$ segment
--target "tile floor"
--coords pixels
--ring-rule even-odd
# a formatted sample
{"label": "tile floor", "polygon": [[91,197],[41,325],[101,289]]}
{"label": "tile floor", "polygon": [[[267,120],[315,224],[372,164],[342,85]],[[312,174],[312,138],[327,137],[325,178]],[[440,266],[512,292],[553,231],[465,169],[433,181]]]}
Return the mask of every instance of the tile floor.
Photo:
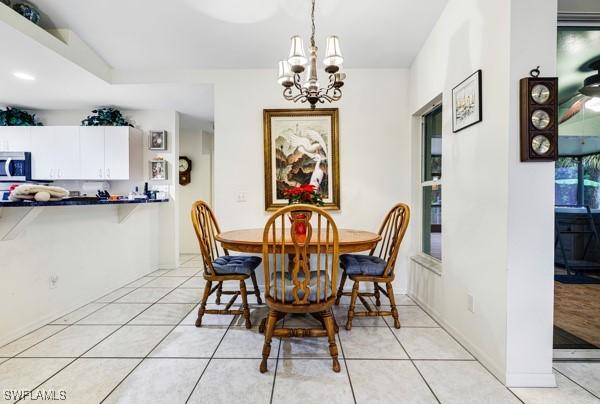
{"label": "tile floor", "polygon": [[[273,342],[269,371],[264,375],[258,371],[263,340],[257,329],[259,321],[266,313],[266,306],[252,305],[253,329],[247,330],[240,316],[205,316],[202,328],[195,328],[196,309],[203,287],[199,257],[183,256],[181,267],[172,271],[158,270],[102,297],[0,348],[0,402],[16,402],[17,398],[6,394],[6,390],[33,390],[35,394],[65,394],[67,399],[58,402],[94,404],[99,403],[296,403],[324,402],[333,403],[507,403],[580,404],[600,402],[600,363],[556,362],[555,367],[559,387],[550,389],[507,389],[417,305],[406,296],[397,296],[403,329],[395,330],[386,318],[356,318],[352,332],[341,327],[337,339],[342,369],[340,373],[332,373],[326,339],[287,339]],[[312,317],[292,316],[285,319],[285,324],[299,326],[313,322]],[[345,321],[347,306],[334,307],[334,316],[341,326]],[[50,402],[37,397],[26,397],[23,401]]]}

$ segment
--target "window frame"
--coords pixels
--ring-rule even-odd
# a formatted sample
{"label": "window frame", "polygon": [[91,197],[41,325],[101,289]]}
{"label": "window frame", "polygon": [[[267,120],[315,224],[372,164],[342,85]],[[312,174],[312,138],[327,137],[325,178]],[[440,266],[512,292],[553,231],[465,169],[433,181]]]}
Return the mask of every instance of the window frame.
{"label": "window frame", "polygon": [[[420,144],[421,144],[419,156],[420,162],[419,187],[421,206],[421,210],[419,254],[421,257],[427,260],[432,260],[432,263],[437,264],[441,264],[442,260],[424,251],[424,247],[423,238],[425,229],[423,225],[424,218],[426,213],[423,209],[424,195],[424,188],[431,187],[438,187],[442,188],[443,182],[443,172],[439,179],[426,180],[425,155],[427,150],[426,141],[426,117],[440,109],[443,123],[443,108],[442,101],[434,104],[427,110],[421,113],[420,120],[421,124],[420,135]],[[443,135],[439,138],[443,140]],[[443,202],[441,208],[443,211]],[[442,234],[442,229],[439,233]],[[443,162],[443,154],[442,157]]]}

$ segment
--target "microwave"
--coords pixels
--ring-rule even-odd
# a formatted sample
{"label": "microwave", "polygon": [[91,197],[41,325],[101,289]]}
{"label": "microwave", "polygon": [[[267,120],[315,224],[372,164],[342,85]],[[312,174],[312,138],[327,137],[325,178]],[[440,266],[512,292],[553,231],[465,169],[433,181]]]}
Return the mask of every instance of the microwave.
{"label": "microwave", "polygon": [[31,180],[31,152],[0,152],[0,182],[23,182]]}

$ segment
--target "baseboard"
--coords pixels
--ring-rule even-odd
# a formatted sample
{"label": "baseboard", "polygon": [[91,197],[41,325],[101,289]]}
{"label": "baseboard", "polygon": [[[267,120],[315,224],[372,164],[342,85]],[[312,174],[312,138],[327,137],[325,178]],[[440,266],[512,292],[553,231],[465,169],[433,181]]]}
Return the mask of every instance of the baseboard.
{"label": "baseboard", "polygon": [[545,388],[557,387],[556,379],[554,373],[534,374],[508,374],[506,378],[506,386],[512,388],[517,388],[521,387],[525,388],[538,387],[547,387]]}
{"label": "baseboard", "polygon": [[440,314],[412,293],[408,292],[407,295],[412,299],[426,312],[432,317],[450,334],[474,357],[489,371],[504,384],[506,384],[506,379],[503,368],[502,366],[494,361],[460,332],[455,328],[449,324],[442,318]]}

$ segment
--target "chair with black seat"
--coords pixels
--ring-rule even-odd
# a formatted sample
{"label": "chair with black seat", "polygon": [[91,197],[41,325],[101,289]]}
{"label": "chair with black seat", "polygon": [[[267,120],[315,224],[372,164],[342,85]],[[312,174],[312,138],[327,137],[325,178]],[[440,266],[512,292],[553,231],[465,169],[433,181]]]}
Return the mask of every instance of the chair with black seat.
{"label": "chair with black seat", "polygon": [[[331,308],[335,300],[335,290],[339,261],[339,234],[335,223],[327,212],[314,206],[297,204],[283,208],[274,213],[265,226],[263,236],[263,265],[265,281],[265,298],[269,311],[265,328],[265,337],[260,368],[260,372],[266,372],[272,337],[327,337],[334,371],[339,373],[340,367],[335,339],[336,326],[332,316]],[[304,313],[312,315],[320,321],[322,327],[302,328],[275,328],[276,323],[286,315],[293,313]]]}
{"label": "chair with black seat", "polygon": [[[255,269],[259,266],[262,261],[260,257],[243,255],[230,256],[227,250],[220,247],[214,236],[221,232],[215,216],[206,202],[197,200],[192,207],[191,216],[194,229],[198,239],[204,264],[204,278],[206,282],[201,303],[198,311],[198,315],[195,325],[200,328],[202,321],[203,314],[244,315],[246,328],[251,328],[250,314],[247,297],[247,291],[245,283],[249,277],[252,281],[254,290],[248,292],[255,294],[258,304],[263,304],[255,273]],[[208,297],[216,291],[217,297],[216,303],[220,304],[221,294],[228,295],[233,295],[223,310],[211,309],[206,309]],[[239,290],[223,290],[223,284],[227,281],[239,281]],[[237,310],[231,308],[239,295],[242,299],[242,308]]]}
{"label": "chair with black seat", "polygon": [[[335,304],[339,306],[342,296],[351,296],[350,305],[347,318],[346,329],[351,330],[353,317],[393,316],[395,328],[401,328],[392,285],[394,278],[394,269],[400,246],[410,220],[410,209],[406,204],[400,203],[392,208],[385,218],[379,230],[381,241],[372,249],[368,255],[354,254],[344,254],[340,256],[340,265],[343,270]],[[365,297],[370,296],[375,297],[377,307],[381,306],[380,294],[385,295],[390,301],[390,311],[373,310]],[[373,292],[359,292],[360,282],[370,282],[373,286]],[[343,292],[344,284],[348,278],[354,282],[352,292]],[[363,311],[354,311],[357,297],[367,310]],[[385,283],[386,291],[381,287],[379,283]]]}

